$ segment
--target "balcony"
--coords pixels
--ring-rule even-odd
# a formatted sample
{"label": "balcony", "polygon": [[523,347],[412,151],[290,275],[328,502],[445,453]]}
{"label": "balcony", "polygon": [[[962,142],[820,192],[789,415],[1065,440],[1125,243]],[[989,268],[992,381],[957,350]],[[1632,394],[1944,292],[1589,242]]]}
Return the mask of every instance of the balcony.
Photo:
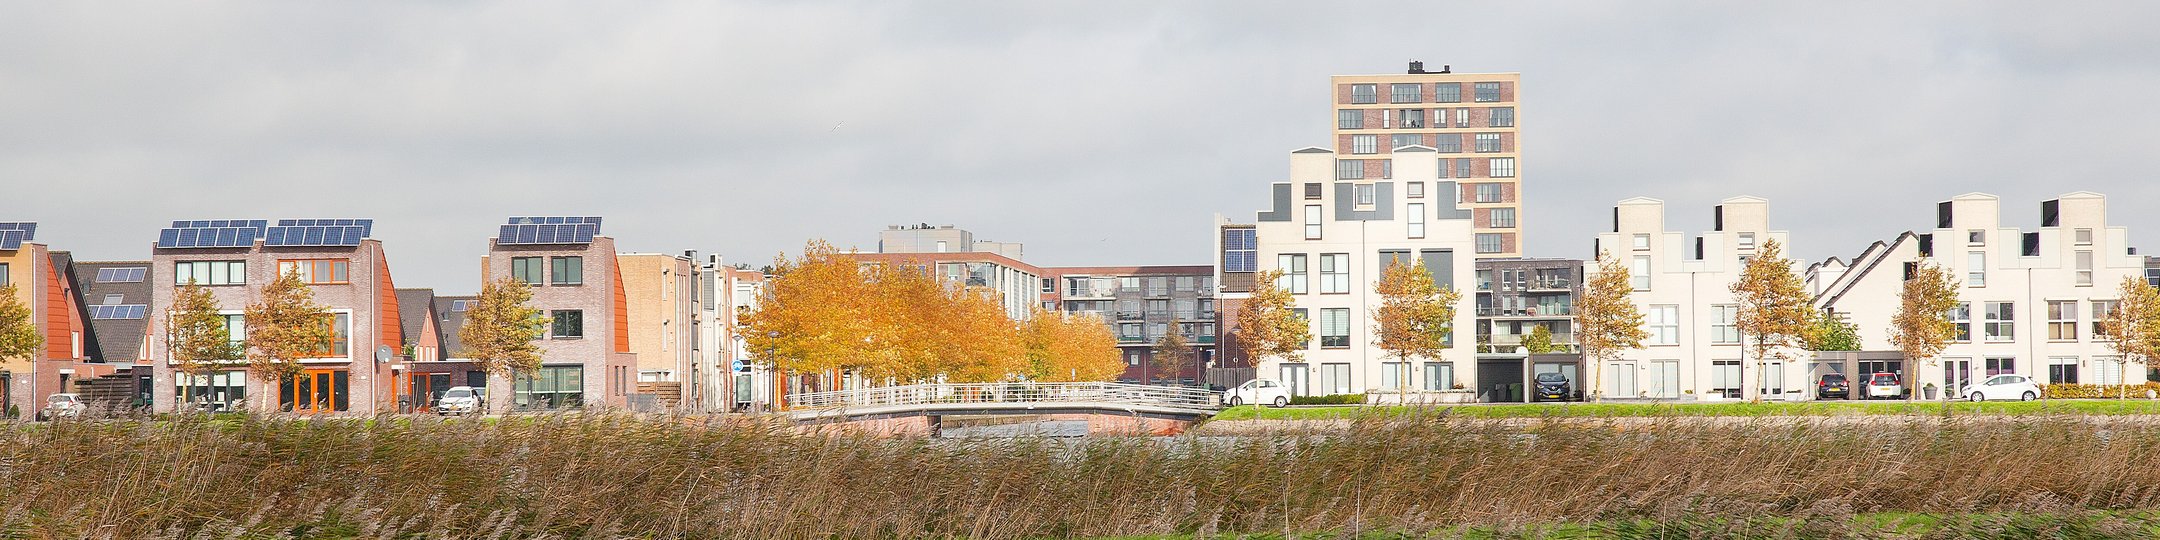
{"label": "balcony", "polygon": [[1197,336],[1193,341],[1200,344],[1215,344],[1217,341],[1217,336],[1211,335]]}
{"label": "balcony", "polygon": [[1121,310],[1116,312],[1116,318],[1119,320],[1138,320],[1142,318],[1142,312],[1135,310]]}
{"label": "balcony", "polygon": [[1562,306],[1537,306],[1508,308],[1496,307],[1481,307],[1477,309],[1477,316],[1482,317],[1566,317],[1573,316],[1572,306],[1560,305]]}
{"label": "balcony", "polygon": [[1123,344],[1130,344],[1147,343],[1148,341],[1144,336],[1118,336],[1118,343]]}
{"label": "balcony", "polygon": [[1543,279],[1530,282],[1528,286],[1528,290],[1537,291],[1567,291],[1572,289],[1572,281],[1568,279]]}

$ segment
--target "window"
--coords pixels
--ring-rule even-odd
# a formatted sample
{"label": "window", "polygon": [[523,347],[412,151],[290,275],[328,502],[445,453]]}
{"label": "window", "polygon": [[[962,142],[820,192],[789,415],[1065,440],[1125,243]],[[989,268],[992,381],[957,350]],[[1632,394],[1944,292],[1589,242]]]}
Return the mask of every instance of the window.
{"label": "window", "polygon": [[1319,183],[1305,183],[1303,186],[1304,198],[1310,200],[1321,199],[1323,194],[1323,184]]}
{"label": "window", "polygon": [[1969,342],[1971,338],[1971,326],[1970,303],[1961,303],[1949,313],[1949,319],[1953,326],[1952,342]]}
{"label": "window", "polygon": [[1351,103],[1356,104],[1371,104],[1377,102],[1377,84],[1353,84],[1351,87]]}
{"label": "window", "polygon": [[1763,362],[1761,369],[1758,373],[1758,396],[1774,396],[1784,394],[1784,362],[1775,361]]}
{"label": "window", "polygon": [[1479,82],[1474,84],[1475,95],[1474,98],[1476,102],[1495,102],[1500,101],[1501,83],[1495,82]]}
{"label": "window", "polygon": [[1173,278],[1173,290],[1179,292],[1194,292],[1196,283],[1194,276],[1178,276]]}
{"label": "window", "polygon": [[2108,335],[2104,327],[2112,316],[2118,304],[2117,300],[2091,300],[2092,314],[2091,334],[2096,337],[2100,337]]}
{"label": "window", "polygon": [[1379,250],[1375,268],[1384,269],[1394,265],[1401,265],[1408,266],[1416,264],[1409,250],[1387,250]]}
{"label": "window", "polygon": [[1227,229],[1223,234],[1223,272],[1254,272],[1259,269],[1259,232],[1252,229]]}
{"label": "window", "polygon": [[1646,233],[1638,233],[1633,235],[1633,249],[1637,251],[1645,251],[1650,249],[1650,235]]}
{"label": "window", "polygon": [[1454,371],[1451,363],[1439,362],[1429,362],[1424,364],[1424,390],[1438,391],[1451,390],[1454,386]]}
{"label": "window", "polygon": [[1395,134],[1391,136],[1391,148],[1399,148],[1423,144],[1423,136],[1418,134]]}
{"label": "window", "polygon": [[1985,377],[1991,377],[2016,373],[2015,366],[2015,358],[2000,357],[1985,359]]}
{"label": "window", "polygon": [[1346,363],[1320,364],[1320,388],[1322,392],[1333,395],[1347,394],[1351,393],[1350,365]]}
{"label": "window", "polygon": [[1147,326],[1148,332],[1146,337],[1151,341],[1157,341],[1167,333],[1168,323],[1149,323]]}
{"label": "window", "polygon": [[1990,342],[2003,341],[2011,341],[2015,339],[2014,302],[1985,302],[1983,305],[1985,322],[1983,330],[1983,339]]}
{"label": "window", "polygon": [[2074,244],[2082,246],[2087,245],[2091,245],[2093,241],[2093,230],[2089,228],[2078,228],[2074,230]]}
{"label": "window", "polygon": [[1426,185],[1422,182],[1405,182],[1406,192],[1406,198],[1425,198]]}
{"label": "window", "polygon": [[1985,245],[1985,232],[1982,230],[1970,230],[1968,233],[1968,244],[1972,246],[1981,246]]}
{"label": "window", "polygon": [[182,285],[192,282],[198,285],[246,285],[246,266],[244,261],[181,261],[175,263],[175,284]]}
{"label": "window", "polygon": [[545,283],[544,269],[541,257],[516,257],[511,259],[511,273],[512,277],[529,285],[540,285]]}
{"label": "window", "polygon": [[1305,239],[1310,240],[1314,240],[1321,239],[1322,229],[1322,214],[1320,205],[1307,205],[1305,208]]}
{"label": "window", "polygon": [[1721,395],[1727,398],[1740,398],[1743,392],[1741,380],[1741,363],[1737,360],[1714,360],[1713,364],[1711,393]]}
{"label": "window", "polygon": [[2086,250],[2075,251],[2075,286],[2092,286],[2094,279],[2094,255],[2092,251]]}
{"label": "window", "polygon": [[2106,385],[2122,385],[2122,364],[2118,363],[2119,357],[2113,356],[2100,356],[2095,358],[2097,367],[2100,373],[2098,384]]}
{"label": "window", "polygon": [[2073,341],[2077,339],[2078,327],[2078,301],[2048,301],[2048,340]]}
{"label": "window", "polygon": [[1320,313],[1320,325],[1321,347],[1326,348],[1340,348],[1349,346],[1349,308],[1321,308]]}
{"label": "window", "polygon": [[1495,107],[1488,109],[1489,127],[1514,127],[1514,108],[1510,107]]}
{"label": "window", "polygon": [[1277,286],[1293,294],[1304,294],[1308,292],[1307,254],[1279,254],[1277,269],[1282,272],[1277,281]]}
{"label": "window", "polygon": [[1166,315],[1169,313],[1170,304],[1168,299],[1150,299],[1145,301],[1145,312],[1147,316],[1156,317]]}
{"label": "window", "polygon": [[1381,178],[1392,178],[1392,168],[1393,160],[1379,160],[1379,164],[1381,165]]}
{"label": "window", "polygon": [[556,310],[552,312],[551,333],[552,337],[557,339],[572,338],[581,338],[583,335],[582,310]]}
{"label": "window", "polygon": [[1406,207],[1407,219],[1407,237],[1413,239],[1425,238],[1426,233],[1426,217],[1423,203],[1408,203]]}
{"label": "window", "polygon": [[1320,293],[1327,294],[1350,293],[1350,280],[1347,265],[1348,255],[1338,253],[1336,254],[1322,254],[1320,260],[1320,274],[1321,280]]}
{"label": "window", "polygon": [[1361,160],[1354,160],[1344,159],[1342,160],[1337,160],[1337,167],[1338,179],[1360,179],[1364,178],[1364,162]]}
{"label": "window", "polygon": [[1469,109],[1465,108],[1454,109],[1455,117],[1454,127],[1461,128],[1465,128],[1470,127],[1469,122]]}
{"label": "window", "polygon": [[1413,83],[1396,83],[1391,85],[1391,103],[1418,103],[1422,101],[1421,90],[1421,84]]}
{"label": "window", "polygon": [[1435,150],[1441,153],[1457,153],[1461,152],[1461,138],[1459,133],[1441,133],[1436,135]]}
{"label": "window", "polygon": [[556,286],[575,285],[582,285],[582,257],[554,257],[550,259],[552,270],[551,275],[552,279],[551,284]]}
{"label": "window", "polygon": [[1364,115],[1362,110],[1352,109],[1342,109],[1338,111],[1338,129],[1360,129],[1364,128]]}
{"label": "window", "polygon": [[1142,292],[1143,288],[1143,282],[1142,278],[1134,276],[1126,276],[1118,278],[1118,290],[1137,294]]}
{"label": "window", "polygon": [[1498,178],[1510,178],[1515,177],[1515,158],[1509,157],[1502,158],[1488,158],[1488,165],[1489,177]]}
{"label": "window", "polygon": [[243,314],[234,313],[232,314],[223,314],[224,322],[230,343],[237,346],[243,345],[246,339],[247,331]]}
{"label": "window", "polygon": [[1495,203],[1504,202],[1503,184],[1494,183],[1482,183],[1475,185],[1475,202],[1480,203]]}
{"label": "window", "polygon": [[1119,334],[1120,338],[1131,338],[1126,340],[1128,341],[1141,339],[1143,335],[1142,323],[1132,322],[1134,323],[1121,323],[1119,326]]}
{"label": "window", "polygon": [[1649,397],[1666,398],[1677,398],[1680,394],[1678,360],[1658,360],[1650,363],[1650,372],[1646,378],[1652,387],[1648,390]]}
{"label": "window", "polygon": [[1408,364],[1403,362],[1380,362],[1379,369],[1381,377],[1380,388],[1387,389],[1394,389],[1406,387],[1402,378],[1402,372]]}
{"label": "window", "polygon": [[351,332],[351,313],[334,313],[325,319],[332,332],[331,339],[325,350],[317,352],[325,357],[348,357],[352,354],[350,350]]}
{"label": "window", "polygon": [[1445,103],[1456,103],[1461,101],[1461,83],[1452,83],[1437,83],[1434,88],[1434,101]]}
{"label": "window", "polygon": [[[0,263],[0,286],[6,286],[10,284],[9,278],[8,265],[5,263]],[[184,284],[186,280],[181,280],[178,284]]]}
{"label": "window", "polygon": [[1454,160],[1454,176],[1458,178],[1469,178],[1473,176],[1472,165],[1471,160],[1458,158]]}
{"label": "window", "polygon": [[1503,239],[1501,234],[1493,233],[1479,233],[1475,235],[1476,247],[1477,253],[1499,253],[1503,251]]}
{"label": "window", "polygon": [[1481,153],[1499,152],[1502,151],[1502,144],[1500,134],[1496,133],[1476,133],[1474,137],[1475,146],[1473,151]]}
{"label": "window", "polygon": [[1756,239],[1754,233],[1750,232],[1742,232],[1738,234],[1737,248],[1742,251],[1753,251],[1756,247]]}
{"label": "window", "polygon": [[2078,384],[2078,357],[2049,357],[2048,383],[2053,384]]}
{"label": "window", "polygon": [[1167,277],[1154,276],[1146,278],[1147,288],[1147,295],[1152,296],[1164,296],[1168,295],[1170,285]]}
{"label": "window", "polygon": [[297,273],[304,284],[343,284],[349,282],[349,259],[316,259],[314,260],[280,260],[278,270],[280,276]]}
{"label": "window", "polygon": [[1651,265],[1649,256],[1639,255],[1632,257],[1630,272],[1632,285],[1635,291],[1648,291],[1651,286]]}
{"label": "window", "polygon": [[1740,333],[1736,326],[1738,306],[1734,304],[1711,305],[1712,319],[1710,330],[1712,344],[1739,344],[1741,340]]}
{"label": "window", "polygon": [[1679,345],[1678,337],[1679,321],[1677,305],[1651,305],[1646,313],[1647,330],[1649,334],[1645,344],[1650,345]]}
{"label": "window", "polygon": [[[139,283],[143,281],[147,269],[143,267],[116,267],[114,268],[100,268],[97,274],[96,281],[100,283]],[[0,285],[5,283],[4,277],[0,277]],[[4,272],[0,272],[0,276],[4,276]],[[1,264],[0,269],[5,267]]]}
{"label": "window", "polygon": [[1425,109],[1402,109],[1398,111],[1399,124],[1398,128],[1408,129],[1425,128]]}
{"label": "window", "polygon": [[1356,184],[1352,189],[1354,204],[1360,206],[1371,206],[1375,204],[1376,200],[1376,186],[1372,184]]}
{"label": "window", "polygon": [[1972,287],[1984,287],[1986,283],[1986,253],[1982,251],[1973,251],[1968,253],[1967,276],[1967,286]]}
{"label": "window", "polygon": [[581,408],[584,385],[582,366],[543,366],[533,373],[520,373],[514,383],[514,405],[519,408],[534,409]]}
{"label": "window", "polygon": [[1515,208],[1494,208],[1490,209],[1489,222],[1489,226],[1495,228],[1513,228],[1516,226],[1515,219]]}
{"label": "window", "polygon": [[1373,154],[1377,152],[1377,135],[1367,134],[1352,135],[1352,154]]}
{"label": "window", "polygon": [[246,370],[223,370],[206,374],[196,375],[181,373],[175,375],[176,398],[215,411],[229,410],[246,397]]}

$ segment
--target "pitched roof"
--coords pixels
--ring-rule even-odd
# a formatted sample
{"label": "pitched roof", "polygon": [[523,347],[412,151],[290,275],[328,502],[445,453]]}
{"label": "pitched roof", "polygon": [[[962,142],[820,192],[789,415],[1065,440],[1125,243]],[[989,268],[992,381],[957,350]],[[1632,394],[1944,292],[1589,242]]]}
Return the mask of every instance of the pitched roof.
{"label": "pitched roof", "polygon": [[1855,258],[1848,270],[1826,288],[1818,298],[1817,305],[1826,306],[1834,304],[1855,286],[1857,282],[1869,274],[1902,245],[1906,242],[1917,238],[1917,233],[1906,231],[1888,243],[1877,241]]}
{"label": "pitched roof", "polygon": [[436,317],[438,333],[441,340],[441,359],[460,358],[460,332],[465,319],[465,312],[461,310],[452,310],[455,301],[465,301],[476,300],[477,296],[434,296],[433,301],[433,310]]}
{"label": "pitched roof", "polygon": [[440,343],[416,343],[423,338],[425,323],[432,317],[434,292],[431,288],[395,289],[399,312],[399,324],[401,332],[401,345],[415,345],[440,347]]}
{"label": "pitched roof", "polygon": [[[76,261],[67,270],[77,285],[78,301],[87,312],[92,305],[104,305],[110,295],[119,295],[117,304],[148,306],[151,302],[152,288],[149,282],[147,269],[150,263],[146,261]],[[147,313],[142,319],[93,319],[85,316],[89,334],[84,340],[85,355],[110,363],[134,363],[140,356],[148,319]],[[98,282],[99,270],[107,268],[146,268],[142,280],[131,282]]]}

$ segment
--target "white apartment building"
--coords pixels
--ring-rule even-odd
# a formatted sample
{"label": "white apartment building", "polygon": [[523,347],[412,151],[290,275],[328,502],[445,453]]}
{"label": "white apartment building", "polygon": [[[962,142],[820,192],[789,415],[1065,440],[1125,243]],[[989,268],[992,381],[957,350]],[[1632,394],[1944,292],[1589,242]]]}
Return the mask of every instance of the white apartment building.
{"label": "white apartment building", "polygon": [[[1393,389],[1446,390],[1475,381],[1475,292],[1464,290],[1472,285],[1474,242],[1471,211],[1459,205],[1460,188],[1440,174],[1438,153],[1426,146],[1397,147],[1370,178],[1338,180],[1335,151],[1315,147],[1292,151],[1289,181],[1272,184],[1272,209],[1257,214],[1255,267],[1284,271],[1279,285],[1289,290],[1312,325],[1313,338],[1300,363],[1271,358],[1256,366],[1257,376],[1282,381],[1298,395],[1350,394]],[[1441,358],[1416,358],[1406,367],[1375,346],[1373,312],[1381,302],[1373,287],[1389,261],[1423,261],[1440,285],[1464,291],[1456,312],[1454,341]]]}
{"label": "white apartment building", "polygon": [[[1810,275],[1818,308],[1840,315],[1858,327],[1863,352],[1889,353],[1862,356],[1875,360],[1817,366],[1818,373],[1835,371],[1858,374],[1892,371],[1914,379],[1914,386],[1935,385],[1951,395],[1964,385],[2000,374],[2022,374],[2044,383],[2139,384],[2146,380],[2144,365],[2132,362],[2125,370],[2110,347],[2096,337],[2098,322],[2116,305],[2118,284],[2124,277],[2145,275],[2145,260],[2133,253],[2125,227],[2107,225],[2105,196],[2077,191],[2040,204],[2040,229],[2029,232],[2003,225],[1997,196],[1972,192],[1937,204],[1936,228],[1876,243],[1849,263],[1837,260],[1820,263]],[[1961,306],[1953,315],[1958,337],[1931,363],[1902,361],[1889,341],[1890,321],[1900,307],[1899,293],[1916,264],[1939,264],[1958,280]]]}
{"label": "white apartment building", "polygon": [[[1664,201],[1641,197],[1622,200],[1614,208],[1614,231],[1598,234],[1596,248],[1627,263],[1634,286],[1633,304],[1643,314],[1648,335],[1640,348],[1628,350],[1602,366],[1602,392],[1605,398],[1676,399],[1686,397],[1706,400],[1751,398],[1744,381],[1755,381],[1755,392],[1770,400],[1802,395],[1805,352],[1783,351],[1793,361],[1773,359],[1759,370],[1753,354],[1746,354],[1734,321],[1738,310],[1729,286],[1741,277],[1746,261],[1757,253],[1763,241],[1776,240],[1791,254],[1788,232],[1769,228],[1767,200],[1743,196],[1725,199],[1714,208],[1714,229],[1693,237],[1666,228]],[[1596,366],[1586,366],[1586,387],[1601,377]],[[1585,264],[1585,275],[1597,274],[1595,257]]]}

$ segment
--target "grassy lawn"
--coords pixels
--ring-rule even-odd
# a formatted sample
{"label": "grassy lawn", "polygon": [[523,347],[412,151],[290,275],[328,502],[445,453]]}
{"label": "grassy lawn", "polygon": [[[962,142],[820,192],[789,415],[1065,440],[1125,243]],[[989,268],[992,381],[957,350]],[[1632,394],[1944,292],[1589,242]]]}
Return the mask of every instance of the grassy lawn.
{"label": "grassy lawn", "polygon": [[1837,401],[1744,403],[1595,403],[1518,404],[1417,407],[1387,406],[1341,406],[1277,408],[1244,406],[1224,409],[1211,420],[1285,420],[1346,419],[1366,415],[1445,410],[1450,414],[1480,418],[1713,416],[1734,417],[1943,414],[1946,407],[1951,414],[1994,415],[2105,415],[2160,414],[2160,402],[2145,400],[2042,400],[2027,402],[1972,402]]}

